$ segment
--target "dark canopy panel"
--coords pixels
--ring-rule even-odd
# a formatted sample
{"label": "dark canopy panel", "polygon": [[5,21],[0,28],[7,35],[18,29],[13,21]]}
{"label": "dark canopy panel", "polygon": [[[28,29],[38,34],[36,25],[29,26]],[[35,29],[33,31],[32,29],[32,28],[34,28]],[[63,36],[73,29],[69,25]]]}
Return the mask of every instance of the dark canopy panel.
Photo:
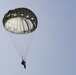
{"label": "dark canopy panel", "polygon": [[33,31],[37,28],[37,23],[38,23],[36,15],[30,10],[26,8],[17,8],[13,10],[9,10],[4,16],[3,20],[3,24],[6,30],[12,32],[12,33],[21,34],[29,33]]}

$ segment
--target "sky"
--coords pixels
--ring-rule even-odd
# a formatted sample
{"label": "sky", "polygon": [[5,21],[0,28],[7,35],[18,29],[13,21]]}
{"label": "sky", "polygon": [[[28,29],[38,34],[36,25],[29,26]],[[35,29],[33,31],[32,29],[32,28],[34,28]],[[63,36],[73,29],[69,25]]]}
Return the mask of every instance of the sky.
{"label": "sky", "polygon": [[[0,3],[0,38],[0,75],[76,75],[76,0],[47,0],[43,1],[39,0],[10,0],[4,1],[6,0],[1,0]],[[24,69],[22,65],[21,64],[21,59],[12,42],[10,38],[7,33],[7,32],[4,28],[2,23],[2,19],[4,15],[7,11],[11,9],[17,8],[19,7],[23,7],[31,9],[36,15],[38,19],[38,27],[33,38],[32,43],[30,46],[27,56],[26,60],[27,62],[27,69]]]}

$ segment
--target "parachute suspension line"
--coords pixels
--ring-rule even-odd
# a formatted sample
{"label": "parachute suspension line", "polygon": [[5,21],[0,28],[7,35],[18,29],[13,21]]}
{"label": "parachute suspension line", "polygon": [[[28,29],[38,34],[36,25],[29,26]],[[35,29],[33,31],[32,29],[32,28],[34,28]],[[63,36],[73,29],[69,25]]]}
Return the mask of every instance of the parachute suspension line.
{"label": "parachute suspension line", "polygon": [[11,42],[12,41],[14,46],[19,54],[20,57],[22,58],[22,57],[20,53],[13,40],[10,34],[8,33],[10,32],[7,32],[10,38],[11,38]]}
{"label": "parachute suspension line", "polygon": [[23,44],[22,42],[23,46],[23,47],[21,51],[22,58],[23,60],[23,53],[25,45],[26,39],[25,35],[23,35],[25,38]]}
{"label": "parachute suspension line", "polygon": [[27,51],[24,57],[24,61],[25,60],[28,53],[30,49],[29,49],[32,43],[34,35],[35,35],[35,32],[31,32],[33,33],[29,43],[29,45],[27,49]]}

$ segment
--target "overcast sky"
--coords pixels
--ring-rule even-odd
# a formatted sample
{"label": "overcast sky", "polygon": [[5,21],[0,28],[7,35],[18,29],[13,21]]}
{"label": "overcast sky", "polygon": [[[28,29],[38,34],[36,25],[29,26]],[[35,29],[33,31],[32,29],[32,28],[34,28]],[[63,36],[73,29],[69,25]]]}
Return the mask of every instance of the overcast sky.
{"label": "overcast sky", "polygon": [[[76,0],[5,0],[1,0],[0,3],[0,75],[76,75]],[[36,31],[35,30],[35,34],[26,59],[27,63],[27,69],[24,69],[22,65],[19,63],[21,63],[21,59],[12,42],[10,38],[7,33],[7,32],[4,28],[2,23],[2,19],[4,15],[7,11],[11,9],[17,8],[19,7],[23,7],[31,9],[37,16],[38,20],[38,27]]]}

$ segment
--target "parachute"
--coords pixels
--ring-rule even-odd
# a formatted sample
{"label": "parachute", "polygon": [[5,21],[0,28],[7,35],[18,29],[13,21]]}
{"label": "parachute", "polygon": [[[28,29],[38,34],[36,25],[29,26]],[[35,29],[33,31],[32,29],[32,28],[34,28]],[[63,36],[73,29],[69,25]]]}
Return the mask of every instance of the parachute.
{"label": "parachute", "polygon": [[22,63],[20,64],[24,65],[24,68],[26,68],[26,56],[28,52],[29,48],[30,45],[34,34],[35,29],[36,30],[38,22],[36,15],[29,9],[27,8],[17,8],[15,9],[9,10],[4,16],[2,22],[3,20],[3,25],[5,29],[6,29],[8,34],[9,34],[9,36],[11,39],[15,47],[19,54],[22,59]]}

